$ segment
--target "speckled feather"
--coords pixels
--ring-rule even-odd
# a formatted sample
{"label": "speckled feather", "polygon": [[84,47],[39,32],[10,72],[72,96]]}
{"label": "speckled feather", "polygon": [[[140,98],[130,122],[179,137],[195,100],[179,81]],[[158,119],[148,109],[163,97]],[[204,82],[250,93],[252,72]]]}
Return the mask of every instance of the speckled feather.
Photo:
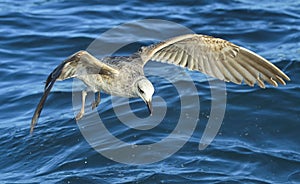
{"label": "speckled feather", "polygon": [[[285,85],[285,80],[290,80],[289,77],[274,65],[262,57],[253,52],[222,39],[216,38],[210,36],[194,34],[187,34],[154,44],[147,47],[143,47],[137,52],[130,56],[120,56],[106,57],[99,60],[85,51],[80,51],[72,55],[62,63],[48,76],[45,87],[44,93],[37,107],[32,119],[31,126],[31,132],[32,132],[48,95],[56,80],[64,80],[70,78],[75,77],[81,80],[86,84],[88,88],[94,92],[98,92],[102,91],[108,94],[125,97],[140,97],[135,89],[137,81],[141,79],[146,79],[147,87],[154,88],[144,75],[143,68],[146,63],[151,60],[173,64],[193,70],[199,71],[227,82],[233,82],[240,85],[243,81],[250,86],[254,86],[256,82],[261,88],[265,88],[264,80],[274,86],[278,86],[278,82]],[[151,97],[152,99],[153,89],[151,89]]]}

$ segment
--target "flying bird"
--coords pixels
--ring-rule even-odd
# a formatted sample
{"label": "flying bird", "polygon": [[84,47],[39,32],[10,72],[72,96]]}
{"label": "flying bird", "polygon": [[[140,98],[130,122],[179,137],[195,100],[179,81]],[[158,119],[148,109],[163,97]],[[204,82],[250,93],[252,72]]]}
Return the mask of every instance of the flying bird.
{"label": "flying bird", "polygon": [[[93,110],[100,102],[100,91],[111,95],[131,98],[138,97],[142,99],[147,105],[150,114],[152,114],[152,97],[154,92],[154,88],[151,82],[145,77],[143,69],[146,63],[151,60],[161,62],[177,65],[191,70],[195,70],[224,81],[240,84],[244,81],[248,85],[253,87],[256,82],[260,88],[265,88],[264,80],[277,88],[278,82],[285,85],[285,81],[291,80],[287,75],[270,62],[257,54],[247,49],[222,39],[204,35],[196,34],[188,34],[175,37],[146,47],[142,47],[136,52],[129,56],[111,56],[98,59],[86,51],[83,50],[75,53],[65,60],[53,70],[47,78],[43,94],[32,118],[30,132],[32,133],[42,110],[48,95],[56,80],[64,80],[70,78],[77,78],[84,82],[88,89],[98,94],[91,106]],[[76,116],[76,120],[82,119],[85,109],[86,90],[82,90],[82,103],[80,112]]]}

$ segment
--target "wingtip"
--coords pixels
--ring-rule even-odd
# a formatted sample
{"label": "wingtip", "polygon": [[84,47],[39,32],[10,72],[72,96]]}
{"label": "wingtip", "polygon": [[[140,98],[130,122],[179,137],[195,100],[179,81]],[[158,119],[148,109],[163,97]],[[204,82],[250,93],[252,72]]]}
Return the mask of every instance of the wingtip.
{"label": "wingtip", "polygon": [[34,128],[32,126],[30,129],[30,133],[29,133],[32,137],[33,133]]}
{"label": "wingtip", "polygon": [[291,79],[286,75],[285,74],[285,78],[287,81],[291,81]]}
{"label": "wingtip", "polygon": [[[284,72],[280,70],[281,71],[280,75],[277,75],[276,78],[280,78],[279,81],[281,78],[281,82],[283,79],[287,81],[291,81],[291,80]],[[284,83],[284,85],[285,85],[285,84]]]}
{"label": "wingtip", "polygon": [[36,124],[37,122],[37,120],[38,116],[37,118],[36,113],[32,119],[30,127],[30,135],[32,135]]}

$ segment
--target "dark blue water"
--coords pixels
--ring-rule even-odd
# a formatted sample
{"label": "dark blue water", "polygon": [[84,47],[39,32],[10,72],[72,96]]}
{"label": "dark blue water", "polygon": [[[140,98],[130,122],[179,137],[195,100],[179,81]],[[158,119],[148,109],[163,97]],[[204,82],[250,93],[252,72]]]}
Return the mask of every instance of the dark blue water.
{"label": "dark blue water", "polygon": [[[42,0],[12,1],[0,0],[0,69],[1,83],[0,94],[1,98],[0,117],[0,183],[300,183],[300,101],[299,97],[300,87],[300,2],[295,0],[279,1],[262,0],[255,2],[251,0],[219,1],[132,1],[128,2],[108,1],[86,1]],[[172,21],[187,27],[197,33],[206,34],[226,39],[250,49],[265,57],[284,71],[292,79],[284,87],[263,89],[251,88],[245,85],[238,86],[230,83],[226,85],[227,102],[225,115],[221,128],[213,142],[204,150],[198,150],[198,144],[210,114],[211,94],[205,75],[190,72],[200,97],[201,110],[195,131],[186,144],[177,152],[168,158],[156,163],[136,165],[124,164],[110,160],[97,152],[84,138],[76,123],[72,106],[72,80],[56,84],[47,102],[34,134],[29,136],[30,121],[37,103],[43,92],[44,81],[53,68],[68,56],[79,50],[86,49],[101,33],[126,22],[150,18]],[[163,98],[168,104],[168,113],[161,125],[146,131],[138,131],[118,122],[115,116],[110,96],[103,94],[98,111],[104,123],[113,134],[125,141],[146,144],[159,141],[168,135],[175,128],[178,117],[177,108],[180,97],[174,98],[177,93],[173,85],[156,76],[148,76],[156,89],[155,95]],[[177,82],[184,82],[187,71],[181,70],[177,75],[178,70],[169,66],[150,63],[147,70],[164,70],[171,73]],[[130,108],[139,116],[144,117],[147,110],[141,101],[134,99]],[[139,46],[134,46],[122,50],[123,54],[131,54]],[[160,108],[160,104],[156,104],[154,108]],[[104,139],[98,144],[106,144]],[[196,108],[192,105],[184,108]]]}

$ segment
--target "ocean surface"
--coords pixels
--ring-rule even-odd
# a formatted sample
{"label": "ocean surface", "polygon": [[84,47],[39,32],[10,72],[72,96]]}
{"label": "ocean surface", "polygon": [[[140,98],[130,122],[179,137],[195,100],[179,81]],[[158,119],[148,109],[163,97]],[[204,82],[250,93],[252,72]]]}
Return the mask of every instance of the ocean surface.
{"label": "ocean surface", "polygon": [[[101,1],[31,0],[23,1],[0,0],[0,121],[0,183],[150,183],[300,183],[300,1],[294,0],[277,1],[268,0],[254,1],[250,0],[200,1],[162,1]],[[89,49],[94,41],[104,33],[133,21],[132,29],[118,29],[106,42],[112,45],[93,48],[99,51],[99,55],[107,53],[106,49],[119,42],[128,42],[133,36],[136,41],[116,49],[115,55],[128,55],[134,52],[141,46],[159,41],[159,34],[164,38],[182,33],[172,29],[172,23],[183,26],[196,33],[209,35],[225,39],[254,51],[266,58],[285,72],[291,79],[285,86],[281,85],[277,88],[268,85],[266,89],[252,88],[245,85],[226,84],[196,72],[189,71],[165,64],[150,62],[145,66],[145,73],[156,89],[154,96],[154,114],[150,118],[145,103],[138,99],[130,99],[115,97],[102,93],[100,106],[93,112],[87,102],[87,112],[82,122],[76,122],[74,117],[81,105],[74,103],[74,96],[80,94],[81,84],[72,79],[56,83],[50,94],[33,135],[29,134],[30,124],[32,116],[44,89],[44,83],[49,73],[61,62],[76,51]],[[199,150],[199,144],[209,120],[213,122],[222,122],[213,140],[205,149]],[[192,127],[192,131],[188,137],[180,131],[174,131],[184,110],[184,125]],[[169,21],[167,27],[162,24],[144,24],[149,20]],[[212,105],[221,98],[213,92],[225,95],[225,104]],[[105,135],[110,135],[121,141],[122,145],[116,145]],[[175,135],[170,143],[162,143],[170,134]],[[210,112],[223,107],[225,115]],[[123,145],[132,145],[132,149],[122,152]],[[140,150],[133,148],[148,146],[148,150]],[[175,148],[177,149],[165,157],[164,154]],[[150,147],[158,142],[161,147]],[[98,132],[99,124],[104,125]],[[111,133],[104,134],[104,129]],[[90,102],[93,96],[89,94]],[[125,157],[130,153],[132,157]]]}

